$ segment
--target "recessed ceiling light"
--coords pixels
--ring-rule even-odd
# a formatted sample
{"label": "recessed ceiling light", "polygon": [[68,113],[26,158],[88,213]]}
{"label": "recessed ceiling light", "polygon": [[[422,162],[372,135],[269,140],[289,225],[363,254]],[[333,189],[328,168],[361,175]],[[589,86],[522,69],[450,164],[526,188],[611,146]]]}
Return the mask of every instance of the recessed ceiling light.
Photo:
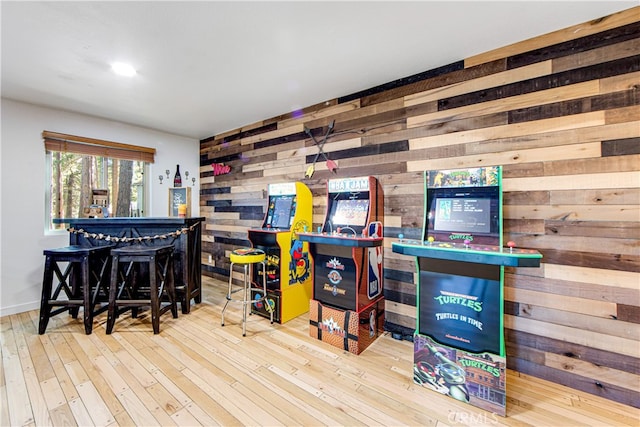
{"label": "recessed ceiling light", "polygon": [[129,77],[133,76],[137,74],[136,70],[130,65],[125,63],[124,63],[117,62],[112,64],[112,69],[116,74]]}

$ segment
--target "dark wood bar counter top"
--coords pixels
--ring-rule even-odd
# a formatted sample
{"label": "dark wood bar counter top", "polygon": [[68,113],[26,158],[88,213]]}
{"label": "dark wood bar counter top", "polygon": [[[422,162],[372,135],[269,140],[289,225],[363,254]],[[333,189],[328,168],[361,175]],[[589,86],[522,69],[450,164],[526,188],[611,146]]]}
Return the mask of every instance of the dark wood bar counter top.
{"label": "dark wood bar counter top", "polygon": [[99,246],[109,244],[114,244],[118,247],[126,245],[137,244],[148,246],[155,246],[172,244],[174,248],[175,286],[184,288],[187,296],[183,302],[182,309],[183,313],[189,313],[192,298],[195,303],[200,303],[202,298],[201,285],[201,228],[205,217],[109,217],[107,218],[75,218],[55,219],[53,223],[68,224],[69,240],[70,245],[91,246]]}

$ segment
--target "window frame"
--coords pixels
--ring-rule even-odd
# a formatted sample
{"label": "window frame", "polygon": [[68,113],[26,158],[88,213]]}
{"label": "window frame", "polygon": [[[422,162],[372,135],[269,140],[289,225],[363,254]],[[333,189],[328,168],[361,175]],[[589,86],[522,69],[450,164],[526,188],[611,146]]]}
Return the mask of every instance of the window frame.
{"label": "window frame", "polygon": [[[51,210],[52,196],[53,152],[69,153],[81,156],[91,156],[97,158],[105,158],[105,164],[108,164],[107,158],[113,161],[122,160],[129,160],[143,162],[142,197],[143,215],[146,215],[149,199],[148,193],[149,185],[148,179],[150,166],[155,160],[155,148],[145,147],[60,133],[44,130],[42,134],[45,151],[45,202],[44,229],[46,234],[61,234],[67,230],[52,228],[53,220]],[[108,167],[102,170],[104,182],[108,182]]]}

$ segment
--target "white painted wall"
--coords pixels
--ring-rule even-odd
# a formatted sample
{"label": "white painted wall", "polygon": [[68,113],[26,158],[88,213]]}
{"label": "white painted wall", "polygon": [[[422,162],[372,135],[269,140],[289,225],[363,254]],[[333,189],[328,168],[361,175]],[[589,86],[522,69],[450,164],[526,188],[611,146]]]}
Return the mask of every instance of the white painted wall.
{"label": "white painted wall", "polygon": [[197,177],[196,185],[192,189],[191,216],[199,216],[199,140],[192,139],[125,124],[4,99],[1,99],[0,190],[0,315],[13,314],[39,308],[40,294],[44,261],[43,250],[69,244],[67,231],[45,232],[45,152],[41,132],[45,130],[155,148],[156,152],[155,164],[151,165],[148,194],[150,198],[150,208],[146,216],[162,217],[168,214],[168,185],[166,178],[161,186],[157,177],[169,168],[174,174],[176,163],[180,165],[184,185],[186,170]]}

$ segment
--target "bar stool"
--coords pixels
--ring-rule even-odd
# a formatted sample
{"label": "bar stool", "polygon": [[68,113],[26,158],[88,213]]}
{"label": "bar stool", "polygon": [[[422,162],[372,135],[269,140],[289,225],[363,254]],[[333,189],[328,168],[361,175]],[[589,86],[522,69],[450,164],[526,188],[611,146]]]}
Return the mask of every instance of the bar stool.
{"label": "bar stool", "polygon": [[174,319],[178,317],[176,298],[174,285],[173,256],[174,249],[172,245],[150,247],[139,245],[132,245],[111,250],[112,263],[107,324],[106,333],[111,334],[117,317],[128,310],[132,311],[132,318],[137,318],[138,310],[143,307],[150,307],[152,325],[154,334],[158,334],[160,329],[159,322],[160,315],[170,310]]}
{"label": "bar stool", "polygon": [[[45,333],[50,317],[66,311],[75,319],[78,315],[81,306],[83,309],[83,319],[86,334],[92,334],[93,317],[108,308],[108,276],[110,260],[110,251],[114,245],[90,247],[72,246],[44,250],[45,259],[39,321],[39,334]],[[59,282],[53,290],[54,274]],[[61,271],[66,262],[66,268]]]}
{"label": "bar stool", "polygon": [[[267,300],[265,252],[259,249],[253,248],[240,248],[231,252],[230,257],[231,262],[228,287],[228,291],[226,297],[227,300],[222,311],[221,326],[224,326],[224,313],[230,301],[234,301],[241,302],[243,306],[242,324],[243,330],[243,336],[246,336],[246,327],[247,305],[263,302],[265,307],[270,314],[270,320],[273,324],[273,309]],[[262,288],[253,287],[249,271],[249,267],[255,264],[262,264]],[[244,267],[243,283],[242,288],[232,290],[232,284],[233,268],[236,263]],[[250,298],[252,288],[253,289],[262,291],[262,297],[253,299]],[[232,293],[243,291],[243,296],[242,300],[233,300]]]}

